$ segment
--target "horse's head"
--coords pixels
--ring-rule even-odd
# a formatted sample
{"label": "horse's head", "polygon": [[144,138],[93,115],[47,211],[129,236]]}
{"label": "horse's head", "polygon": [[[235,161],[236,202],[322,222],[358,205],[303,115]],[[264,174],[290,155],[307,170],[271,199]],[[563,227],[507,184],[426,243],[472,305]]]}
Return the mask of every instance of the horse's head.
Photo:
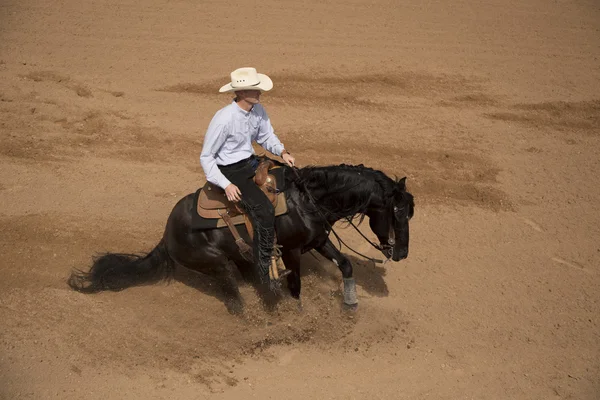
{"label": "horse's head", "polygon": [[412,217],[414,213],[414,202],[413,197],[410,193],[406,191],[406,176],[395,183],[395,185],[390,197],[382,199],[380,205],[369,210],[367,214],[369,217],[369,224],[373,232],[378,238],[380,242],[380,249],[387,259],[391,259],[397,261],[407,258],[408,254],[409,240],[409,221]]}

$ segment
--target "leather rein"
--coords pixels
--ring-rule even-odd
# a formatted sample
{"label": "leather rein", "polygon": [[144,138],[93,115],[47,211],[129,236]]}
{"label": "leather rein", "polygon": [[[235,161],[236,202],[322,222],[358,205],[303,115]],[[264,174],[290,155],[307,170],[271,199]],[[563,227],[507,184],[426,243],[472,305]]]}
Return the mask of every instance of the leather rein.
{"label": "leather rein", "polygon": [[340,249],[342,244],[347,248],[356,254],[372,262],[377,263],[384,264],[392,258],[393,254],[393,246],[395,243],[395,233],[393,224],[390,224],[388,243],[384,245],[381,245],[374,243],[362,233],[358,227],[356,227],[351,218],[347,216],[345,219],[371,246],[387,255],[387,259],[383,260],[367,256],[355,250],[346,244],[337,233],[318,207],[314,198],[308,189],[307,189],[299,175],[296,167],[291,167],[298,181],[307,195],[311,203],[315,208],[325,224],[328,231],[332,232],[338,241]]}

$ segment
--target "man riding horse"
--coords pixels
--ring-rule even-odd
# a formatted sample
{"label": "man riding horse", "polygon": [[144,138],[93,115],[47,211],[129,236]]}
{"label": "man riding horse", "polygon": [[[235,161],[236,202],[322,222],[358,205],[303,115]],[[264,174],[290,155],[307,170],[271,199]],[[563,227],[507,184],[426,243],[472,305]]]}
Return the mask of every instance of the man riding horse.
{"label": "man riding horse", "polygon": [[[231,82],[221,88],[221,92],[236,92],[233,102],[216,113],[207,131],[200,160],[209,182],[202,188],[179,199],[169,215],[162,238],[150,252],[144,254],[106,253],[96,258],[88,271],[74,270],[68,280],[69,287],[84,293],[95,293],[106,290],[118,291],[136,285],[149,284],[171,279],[177,265],[216,278],[220,284],[228,312],[239,313],[244,309],[243,300],[236,281],[226,266],[232,261],[242,274],[257,270],[263,283],[272,277],[270,288],[278,287],[278,278],[286,277],[290,296],[301,301],[301,254],[313,249],[336,264],[343,277],[343,305],[355,310],[358,303],[352,263],[329,238],[330,233],[343,243],[332,227],[338,221],[352,222],[355,217],[368,217],[371,230],[379,243],[373,242],[361,233],[372,246],[382,252],[387,260],[400,261],[408,256],[409,240],[409,221],[414,215],[414,198],[406,189],[406,178],[392,179],[383,172],[360,165],[341,165],[301,168],[292,170],[295,160],[285,149],[275,134],[265,111],[259,102],[261,92],[272,89],[272,81],[252,68],[242,68],[231,73]],[[252,146],[253,139],[273,154],[281,156],[288,165],[277,165],[281,178],[271,175],[282,184],[282,192],[273,197],[286,196],[280,201],[275,201],[277,211],[282,204],[285,210],[275,217],[269,197],[274,194],[262,162],[256,173],[256,184],[253,179],[257,165]],[[233,226],[229,205],[224,204],[225,198],[244,209],[252,223],[246,225],[249,235],[253,230],[254,256],[251,262],[247,257],[244,242]],[[202,208],[211,211],[217,210],[217,216],[205,218],[199,214],[201,195],[218,204],[217,208]],[[277,239],[286,273],[279,274],[274,249],[275,225],[278,229]],[[230,230],[220,229],[218,220],[222,218]],[[220,186],[225,192],[214,193],[214,186]],[[359,255],[377,262],[385,263],[354,251]],[[231,210],[235,215],[240,210]]]}
{"label": "man riding horse", "polygon": [[255,183],[253,179],[258,163],[251,143],[255,141],[264,148],[277,156],[281,156],[289,166],[294,166],[296,160],[284,147],[274,132],[269,117],[260,102],[261,92],[272,90],[273,81],[266,75],[258,73],[255,68],[240,68],[230,73],[231,82],[220,88],[219,93],[235,92],[235,97],[231,103],[218,111],[211,120],[204,139],[200,162],[208,181],[224,190],[228,200],[239,204],[250,218],[255,235],[253,239],[254,265],[262,283],[268,280],[275,235],[274,225],[275,219],[273,206],[265,194]]}

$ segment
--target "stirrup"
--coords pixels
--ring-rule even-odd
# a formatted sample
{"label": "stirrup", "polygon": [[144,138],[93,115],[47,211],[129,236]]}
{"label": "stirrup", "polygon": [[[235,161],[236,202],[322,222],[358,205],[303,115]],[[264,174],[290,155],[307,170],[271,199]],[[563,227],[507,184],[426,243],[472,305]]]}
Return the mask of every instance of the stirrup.
{"label": "stirrup", "polygon": [[[271,257],[271,264],[269,270],[269,277],[271,281],[279,281],[283,278],[290,274],[292,271],[288,269],[279,269],[278,262],[281,257],[279,249],[276,249]],[[281,247],[280,245],[276,247]]]}

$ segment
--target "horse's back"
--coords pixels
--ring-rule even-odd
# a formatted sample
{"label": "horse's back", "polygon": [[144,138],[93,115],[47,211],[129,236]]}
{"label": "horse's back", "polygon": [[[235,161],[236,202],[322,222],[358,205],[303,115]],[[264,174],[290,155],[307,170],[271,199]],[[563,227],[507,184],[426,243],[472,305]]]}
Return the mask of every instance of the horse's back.
{"label": "horse's back", "polygon": [[193,209],[194,197],[195,193],[189,193],[178,201],[173,208],[169,216],[167,224],[167,229],[170,223],[179,223],[180,229],[191,226],[192,220],[192,213]]}

